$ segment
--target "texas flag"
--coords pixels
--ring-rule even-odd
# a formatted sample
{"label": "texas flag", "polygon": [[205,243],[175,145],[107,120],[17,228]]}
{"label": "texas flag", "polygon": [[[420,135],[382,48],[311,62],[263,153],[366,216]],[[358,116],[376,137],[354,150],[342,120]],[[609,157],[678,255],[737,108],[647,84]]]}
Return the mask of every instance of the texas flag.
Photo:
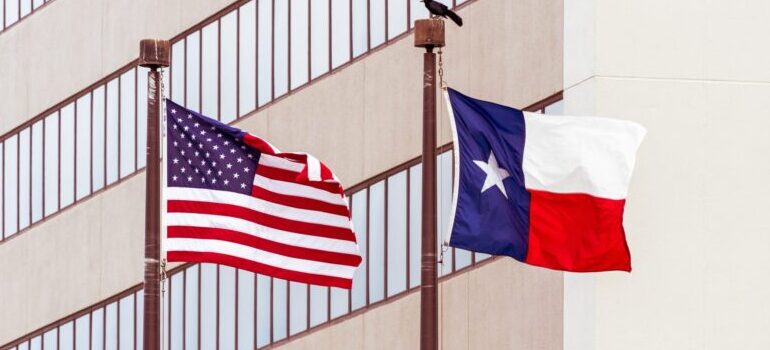
{"label": "texas flag", "polygon": [[471,98],[448,88],[448,98],[455,139],[456,178],[449,244],[453,247],[495,255],[506,255],[529,264],[558,270],[585,272],[618,270],[631,271],[630,255],[623,226],[623,212],[636,153],[646,130],[634,122],[594,117],[576,117],[541,115]]}

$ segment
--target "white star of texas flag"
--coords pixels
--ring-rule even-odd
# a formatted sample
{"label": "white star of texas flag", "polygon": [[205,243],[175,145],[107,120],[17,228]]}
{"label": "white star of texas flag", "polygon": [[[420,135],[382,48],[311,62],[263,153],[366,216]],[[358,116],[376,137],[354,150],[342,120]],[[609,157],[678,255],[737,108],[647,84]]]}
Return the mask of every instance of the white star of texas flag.
{"label": "white star of texas flag", "polygon": [[481,192],[483,193],[493,186],[497,187],[507,199],[508,197],[503,182],[506,178],[510,177],[509,172],[499,166],[494,153],[490,151],[490,155],[487,162],[476,160],[472,161],[486,173],[485,181],[482,187]]}

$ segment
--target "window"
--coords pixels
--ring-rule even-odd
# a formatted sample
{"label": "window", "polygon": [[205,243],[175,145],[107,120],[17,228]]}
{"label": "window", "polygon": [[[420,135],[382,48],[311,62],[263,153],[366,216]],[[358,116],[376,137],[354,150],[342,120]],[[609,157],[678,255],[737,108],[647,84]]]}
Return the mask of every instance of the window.
{"label": "window", "polygon": [[221,48],[220,46],[221,68],[220,84],[222,90],[220,94],[220,99],[219,103],[220,107],[221,121],[228,123],[232,122],[238,117],[237,106],[237,89],[238,47],[237,28],[238,11],[232,11],[220,20],[221,26]]}
{"label": "window", "polygon": [[238,78],[239,104],[239,117],[242,116],[256,108],[256,97],[257,43],[256,2],[253,0],[239,8],[238,13],[239,34],[238,49],[238,70],[239,74]]}
{"label": "window", "polygon": [[3,147],[4,154],[2,158],[4,162],[3,167],[3,186],[4,202],[3,206],[4,210],[4,237],[10,237],[18,230],[18,205],[17,201],[18,197],[18,175],[17,171],[18,159],[18,137],[15,136],[6,140]]}
{"label": "window", "polygon": [[[309,0],[292,0],[290,3],[290,21],[291,25],[290,32],[291,55],[290,59],[291,79],[291,89],[294,89],[308,82],[309,78],[309,42],[310,38],[308,33],[309,27]],[[316,5],[322,4],[316,1]]]}
{"label": "window", "polygon": [[91,139],[91,95],[88,94],[77,100],[76,109],[77,110],[75,131],[76,139],[75,151],[76,167],[76,188],[75,190],[76,200],[82,199],[91,193]]}
{"label": "window", "polygon": [[385,243],[387,246],[387,295],[391,296],[406,290],[406,282],[407,270],[406,266],[407,246],[407,224],[406,220],[408,207],[406,202],[407,184],[406,170],[388,178],[387,207],[387,240]]}
{"label": "window", "polygon": [[219,83],[218,70],[218,56],[219,52],[218,48],[219,40],[219,22],[213,22],[202,29],[202,52],[201,63],[202,67],[201,72],[201,88],[202,92],[201,113],[216,119],[220,119],[218,108],[218,87]]}
{"label": "window", "polygon": [[59,132],[60,138],[60,169],[59,173],[60,193],[60,199],[59,208],[63,208],[68,206],[73,203],[75,199],[75,185],[74,181],[75,177],[75,124],[75,103],[66,106],[60,112],[60,128]]}
{"label": "window", "polygon": [[329,12],[330,8],[329,4],[320,4],[309,0],[311,5],[310,18],[310,40],[311,74],[311,79],[314,79],[328,71],[330,66],[330,49],[331,45],[330,40],[330,16]]}

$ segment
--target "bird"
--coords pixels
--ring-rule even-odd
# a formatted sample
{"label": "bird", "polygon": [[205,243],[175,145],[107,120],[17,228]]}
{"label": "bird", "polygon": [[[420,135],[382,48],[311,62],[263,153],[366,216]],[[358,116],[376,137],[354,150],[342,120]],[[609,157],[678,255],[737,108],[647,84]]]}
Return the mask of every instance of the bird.
{"label": "bird", "polygon": [[432,0],[419,0],[424,2],[425,6],[431,14],[442,17],[446,18],[448,17],[459,26],[462,26],[463,24],[462,18],[452,11],[445,5],[439,2]]}

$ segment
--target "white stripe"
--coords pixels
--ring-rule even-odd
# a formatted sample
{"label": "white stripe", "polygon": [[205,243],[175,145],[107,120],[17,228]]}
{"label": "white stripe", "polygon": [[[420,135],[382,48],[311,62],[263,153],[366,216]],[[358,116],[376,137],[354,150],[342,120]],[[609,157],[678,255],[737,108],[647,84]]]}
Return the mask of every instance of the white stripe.
{"label": "white stripe", "polygon": [[325,225],[344,228],[350,228],[350,220],[345,216],[310,210],[296,208],[282,205],[250,196],[232,192],[192,188],[168,187],[167,192],[167,200],[176,200],[197,201],[231,205],[236,205],[269,215],[300,222]]}
{"label": "white stripe", "polygon": [[313,274],[351,279],[355,271],[355,267],[301,259],[293,258],[257,249],[247,246],[230,242],[217,240],[182,238],[168,238],[168,251],[215,253],[228,255],[283,269]]}
{"label": "white stripe", "polygon": [[314,157],[312,155],[306,154],[307,159],[308,175],[308,179],[311,181],[321,181],[321,169],[320,162]]}
{"label": "white stripe", "polygon": [[447,233],[444,235],[445,239],[443,243],[444,246],[449,246],[454,226],[459,192],[460,168],[461,161],[460,160],[459,141],[456,124],[455,117],[448,90],[445,87],[443,94],[445,98],[446,106],[448,112],[447,115],[449,119],[453,138],[454,174],[459,174],[453,177],[453,184],[452,201],[449,216],[449,225],[447,225]]}
{"label": "white stripe", "polygon": [[547,116],[525,111],[526,137],[524,152],[523,167],[526,188],[559,193],[583,193],[609,199],[622,199],[627,196],[628,188],[635,161],[636,152],[645,134],[645,129],[638,124],[628,121],[594,117]]}
{"label": "white stripe", "polygon": [[308,198],[313,199],[336,205],[347,206],[341,195],[333,193],[320,189],[311,186],[295,183],[272,179],[257,174],[254,179],[254,185],[272,192],[280,194]]}
{"label": "white stripe", "polygon": [[259,158],[259,164],[290,171],[299,173],[303,170],[304,164],[300,163],[280,157],[266,154],[262,153]]}
{"label": "white stripe", "polygon": [[260,225],[243,219],[226,216],[207,214],[185,213],[167,213],[166,218],[169,226],[185,226],[224,229],[240,232],[275,242],[300,247],[333,252],[359,255],[356,242],[335,239],[295,233],[276,229]]}

